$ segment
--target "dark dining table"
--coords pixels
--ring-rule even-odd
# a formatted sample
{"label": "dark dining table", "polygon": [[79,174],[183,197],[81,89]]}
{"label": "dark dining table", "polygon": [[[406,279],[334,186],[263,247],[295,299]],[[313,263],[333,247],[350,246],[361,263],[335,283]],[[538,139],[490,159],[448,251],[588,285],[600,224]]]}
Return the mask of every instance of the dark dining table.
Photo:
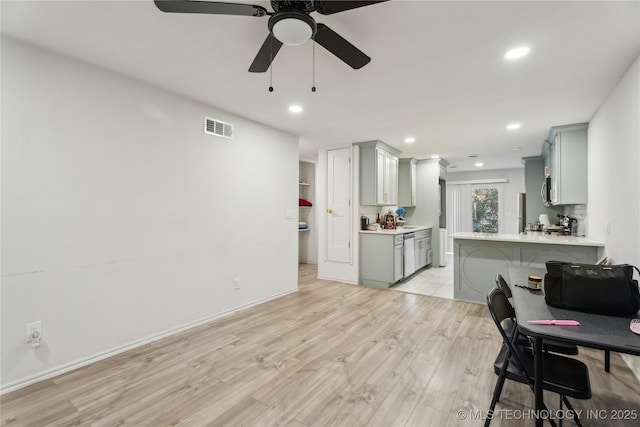
{"label": "dark dining table", "polygon": [[[558,308],[547,305],[544,296],[544,290],[531,290],[526,287],[529,275],[536,275],[544,277],[544,269],[533,268],[511,267],[509,271],[510,286],[519,332],[532,338],[534,349],[534,381],[535,407],[536,413],[541,414],[544,408],[543,395],[543,371],[542,342],[545,338],[586,347],[640,356],[640,336],[630,331],[630,318],[596,314]],[[529,324],[528,320],[577,320],[580,324],[576,326],[556,326]],[[536,426],[543,426],[544,418],[536,417]],[[635,317],[640,319],[640,311]]]}

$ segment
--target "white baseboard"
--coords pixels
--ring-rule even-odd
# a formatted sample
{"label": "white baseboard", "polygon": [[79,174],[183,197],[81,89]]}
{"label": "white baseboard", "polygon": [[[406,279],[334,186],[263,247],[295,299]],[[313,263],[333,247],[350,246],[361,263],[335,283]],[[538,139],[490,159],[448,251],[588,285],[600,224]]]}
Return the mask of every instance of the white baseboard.
{"label": "white baseboard", "polygon": [[133,342],[68,363],[3,385],[0,388],[0,396],[36,383],[74,370],[142,346],[187,330],[213,321],[261,304],[284,296],[298,291],[298,288],[287,291],[277,294],[219,313],[155,334]]}
{"label": "white baseboard", "polygon": [[332,277],[328,276],[322,276],[318,275],[317,278],[320,279],[330,281],[334,281],[342,283],[349,284],[358,285],[359,283],[354,281],[344,280],[346,279]]}

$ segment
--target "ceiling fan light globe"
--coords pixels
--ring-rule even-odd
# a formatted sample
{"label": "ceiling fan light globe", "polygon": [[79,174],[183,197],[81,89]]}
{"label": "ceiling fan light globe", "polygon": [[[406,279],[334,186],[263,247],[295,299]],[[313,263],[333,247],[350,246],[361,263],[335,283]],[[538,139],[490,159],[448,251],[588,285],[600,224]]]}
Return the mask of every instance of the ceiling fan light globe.
{"label": "ceiling fan light globe", "polygon": [[273,32],[274,37],[284,44],[291,46],[298,46],[303,44],[311,38],[313,34],[313,31],[311,27],[308,23],[296,18],[287,18],[280,20],[273,25],[272,34]]}

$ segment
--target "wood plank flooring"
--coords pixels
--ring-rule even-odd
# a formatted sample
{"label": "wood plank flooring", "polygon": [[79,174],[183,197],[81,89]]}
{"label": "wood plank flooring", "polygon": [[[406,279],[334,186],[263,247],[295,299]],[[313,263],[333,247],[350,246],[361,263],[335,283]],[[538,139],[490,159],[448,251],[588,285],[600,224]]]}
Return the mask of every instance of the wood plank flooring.
{"label": "wood plank flooring", "polygon": [[[482,426],[483,420],[461,419],[460,410],[469,418],[474,410],[487,412],[496,378],[491,367],[499,347],[499,336],[484,305],[427,296],[369,288],[316,279],[315,265],[300,265],[300,291],[278,299],[3,396],[0,403],[1,426],[403,426]],[[611,420],[612,410],[635,410],[640,418],[640,384],[617,354],[612,354],[610,375],[603,371],[603,352],[581,349],[579,357],[589,365],[594,398],[586,401],[573,400],[576,409],[606,411],[607,419],[583,419],[584,426],[637,426],[640,420]],[[519,410],[531,410],[534,397],[527,387],[507,381],[492,426],[533,426],[533,420],[523,420]],[[557,395],[545,395],[547,406],[557,410]]]}

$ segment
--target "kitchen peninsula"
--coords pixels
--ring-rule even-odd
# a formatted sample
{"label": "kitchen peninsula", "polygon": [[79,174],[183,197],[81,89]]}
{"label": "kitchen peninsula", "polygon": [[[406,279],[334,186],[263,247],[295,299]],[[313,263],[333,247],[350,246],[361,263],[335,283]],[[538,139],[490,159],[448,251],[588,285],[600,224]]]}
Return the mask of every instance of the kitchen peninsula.
{"label": "kitchen peninsula", "polygon": [[544,268],[546,261],[553,260],[586,263],[595,263],[602,254],[604,243],[584,237],[546,235],[542,233],[522,234],[502,234],[461,232],[454,235],[454,298],[464,300],[485,303],[488,291],[495,286],[495,277],[498,272],[510,283],[509,266]]}

